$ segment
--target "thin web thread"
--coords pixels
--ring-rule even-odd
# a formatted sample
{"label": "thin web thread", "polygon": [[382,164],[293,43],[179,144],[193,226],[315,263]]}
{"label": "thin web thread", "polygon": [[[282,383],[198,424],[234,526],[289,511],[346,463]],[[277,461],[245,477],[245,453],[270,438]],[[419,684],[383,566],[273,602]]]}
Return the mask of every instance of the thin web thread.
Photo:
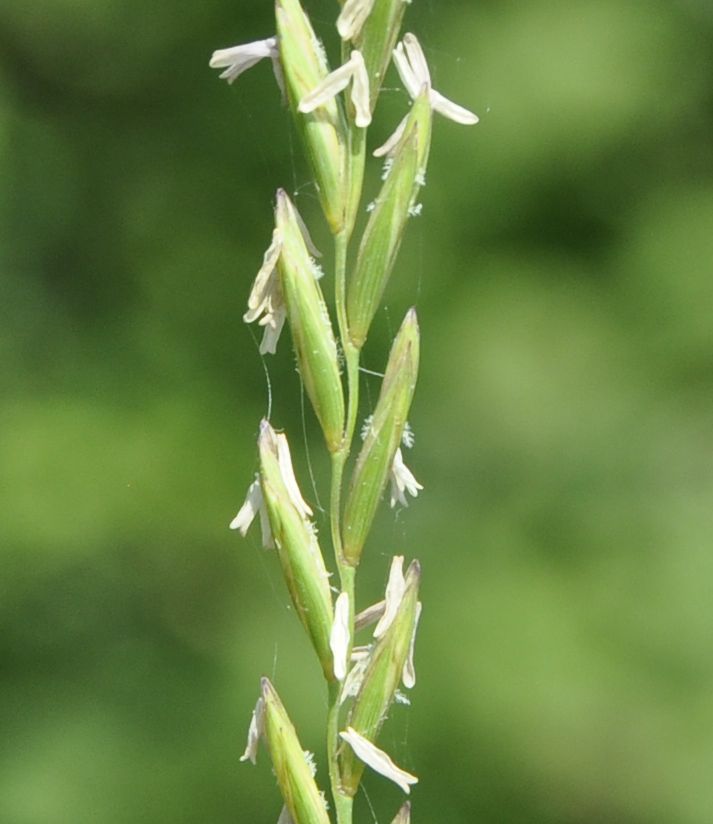
{"label": "thin web thread", "polygon": [[[265,556],[266,552],[259,541],[251,538],[250,543],[257,554],[263,573],[269,584],[272,596],[281,609],[289,612],[290,608],[278,591],[272,573],[273,565],[269,567]],[[248,330],[259,356],[265,377],[266,382],[267,406],[265,418],[269,421],[271,417],[273,401],[272,383],[266,356],[259,351],[259,342],[252,327],[248,325]],[[276,643],[273,664],[273,679],[277,663],[277,645]]]}
{"label": "thin web thread", "polygon": [[[278,591],[274,578],[274,564],[268,564],[267,557],[268,554],[274,554],[274,552],[264,549],[258,539],[252,537],[252,532],[247,538],[249,544],[258,557],[263,574],[269,585],[272,597],[280,610],[290,611],[289,605],[285,603],[284,597]],[[276,666],[277,658],[277,644],[276,642],[273,663],[273,677]]]}
{"label": "thin web thread", "polygon": [[279,645],[277,640],[274,645],[273,661],[272,668],[271,676],[271,680],[273,683],[278,679],[276,678],[278,659],[278,651]]}
{"label": "thin web thread", "polygon": [[264,354],[260,352],[260,345],[254,332],[252,327],[249,324],[247,327],[259,356],[265,377],[266,382],[267,406],[265,417],[266,420],[270,421],[271,417],[273,400],[272,384],[266,358]]}
{"label": "thin web thread", "polygon": [[365,798],[370,810],[372,816],[373,824],[379,824],[376,812],[366,789],[362,781],[360,784],[360,790]]}
{"label": "thin web thread", "polygon": [[305,397],[304,384],[300,375],[300,397],[301,415],[302,433],[309,476],[312,489],[317,508],[321,514],[325,515],[325,510],[322,505],[319,494],[315,476],[314,474],[309,441],[307,435],[305,404]]}
{"label": "thin web thread", "polygon": [[[324,515],[325,511],[320,498],[312,461],[310,444],[307,434],[304,384],[300,374],[300,408],[302,435],[310,483],[316,506],[319,512]],[[294,142],[293,130],[294,126],[290,117],[286,117],[287,125],[286,131],[288,138],[289,154],[292,177],[292,188],[293,196],[296,201],[312,185],[311,181],[306,181],[300,185],[298,181],[298,164]]]}

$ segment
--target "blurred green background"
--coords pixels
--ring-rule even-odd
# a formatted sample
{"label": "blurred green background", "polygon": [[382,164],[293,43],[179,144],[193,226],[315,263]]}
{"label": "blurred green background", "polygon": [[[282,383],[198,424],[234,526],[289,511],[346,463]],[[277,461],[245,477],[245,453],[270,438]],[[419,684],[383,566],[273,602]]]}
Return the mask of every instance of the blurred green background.
{"label": "blurred green background", "polygon": [[[400,263],[366,351],[366,366],[378,371],[405,308],[415,301],[424,331],[422,375],[411,421],[418,440],[408,462],[427,489],[407,511],[381,513],[359,587],[362,606],[378,595],[394,552],[422,559],[425,603],[412,708],[395,707],[382,740],[397,761],[422,777],[414,793],[414,822],[707,824],[713,820],[713,10],[709,0],[522,0],[415,0],[406,23],[423,38],[438,89],[482,115],[474,129],[438,119],[422,217],[411,225]],[[325,695],[272,555],[227,530],[255,470],[254,436],[268,399],[263,365],[240,315],[272,229],[271,201],[278,185],[291,189],[311,226],[321,226],[314,193],[268,66],[263,63],[229,88],[206,66],[212,49],[272,35],[270,0],[171,3],[166,0],[3,0],[0,10],[0,548],[0,820],[5,824],[274,822],[281,808],[266,757],[255,768],[237,763],[261,674],[272,675],[304,739],[321,761]],[[286,427],[311,501],[324,504],[324,455],[311,412],[303,414],[288,338],[266,363],[273,389],[273,423]],[[398,790],[370,776],[358,801],[359,821],[389,823],[400,801]],[[391,76],[372,144],[387,136],[408,103]],[[338,6],[330,0],[306,2],[321,32],[328,36]],[[379,381],[365,376],[363,414],[367,415]]]}

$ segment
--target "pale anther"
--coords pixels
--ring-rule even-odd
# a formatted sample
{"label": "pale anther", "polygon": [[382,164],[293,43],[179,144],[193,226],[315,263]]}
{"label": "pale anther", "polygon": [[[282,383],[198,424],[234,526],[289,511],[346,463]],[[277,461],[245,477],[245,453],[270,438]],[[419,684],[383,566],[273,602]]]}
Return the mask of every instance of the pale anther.
{"label": "pale anther", "polygon": [[220,75],[220,79],[224,79],[231,85],[242,73],[256,64],[261,60],[267,58],[271,59],[278,84],[282,90],[283,85],[281,68],[279,58],[278,42],[276,36],[262,40],[252,42],[214,51],[209,63],[211,68],[221,68],[225,69]]}
{"label": "pale anther", "polygon": [[416,606],[416,610],[412,635],[410,641],[408,656],[402,672],[402,682],[407,689],[411,689],[415,686],[416,680],[414,661],[414,653],[416,634],[422,610],[422,605],[419,601]]}
{"label": "pale anther", "polygon": [[289,447],[285,433],[275,433],[275,445],[281,476],[291,500],[296,509],[305,520],[313,514],[312,510],[302,497],[293,469]]}
{"label": "pale anther", "polygon": [[[432,110],[457,123],[464,125],[474,125],[480,120],[476,114],[453,102],[432,88],[430,71],[423,51],[417,38],[408,32],[393,51],[394,64],[409,95],[413,101],[425,90]],[[390,154],[395,150],[403,134],[407,119],[404,118],[388,141],[373,152],[378,157]]]}
{"label": "pale anther", "polygon": [[355,122],[358,127],[364,128],[371,124],[371,115],[369,97],[369,80],[363,58],[359,51],[355,50],[351,52],[350,59],[339,68],[332,72],[314,89],[301,99],[298,108],[301,113],[309,113],[324,105],[352,83],[351,99],[356,111]]}
{"label": "pale anther", "polygon": [[348,593],[343,591],[336,600],[333,623],[329,641],[331,650],[333,654],[333,662],[334,674],[338,681],[343,681],[347,673],[347,663],[350,640],[350,603]]}
{"label": "pale anther", "polygon": [[[282,253],[283,243],[280,231],[276,227],[273,231],[271,242],[265,253],[261,267],[255,279],[248,301],[248,308],[242,319],[248,324],[257,320],[259,325],[264,327],[264,334],[259,348],[260,354],[275,354],[278,341],[287,317],[286,307],[281,289],[278,268],[278,263]],[[315,246],[303,221],[295,207],[293,211],[306,246],[310,253],[317,257],[322,256]],[[313,274],[317,280],[323,274],[320,267],[315,263],[313,267]]]}
{"label": "pale anther", "polygon": [[356,615],[355,620],[355,630],[361,630],[377,622],[381,617],[385,610],[386,602],[382,600],[366,608]]}
{"label": "pale anther", "polygon": [[395,765],[391,758],[367,739],[349,726],[346,731],[339,733],[340,737],[348,743],[357,756],[361,760],[375,771],[397,784],[406,794],[410,793],[410,786],[418,782],[418,778]]}
{"label": "pale anther", "polygon": [[269,353],[274,354],[278,340],[286,319],[286,309],[280,286],[277,265],[282,249],[282,239],[276,228],[273,232],[271,243],[264,255],[263,262],[257,275],[248,300],[248,309],[242,318],[247,324],[256,321],[266,329],[259,349],[261,354]]}
{"label": "pale anther", "polygon": [[274,543],[270,527],[269,520],[259,480],[256,478],[249,487],[244,503],[238,513],[229,525],[231,529],[239,531],[244,538],[256,515],[259,516],[262,535],[262,543],[265,548],[274,548]]}
{"label": "pale anther", "polygon": [[240,759],[242,761],[250,760],[252,764],[256,764],[257,751],[259,740],[263,732],[264,702],[260,696],[253,711],[249,728],[246,748]]}
{"label": "pale anther", "polygon": [[390,504],[392,508],[398,503],[404,506],[408,506],[408,501],[405,493],[407,492],[415,498],[423,487],[416,479],[412,473],[404,463],[400,447],[395,453],[391,469],[390,479],[391,483],[390,500]]}
{"label": "pale anther", "polygon": [[394,556],[391,564],[389,576],[385,592],[385,606],[384,611],[374,630],[373,637],[378,639],[386,632],[393,622],[397,614],[405,592],[406,586],[403,571],[404,556]]}
{"label": "pale anther", "polygon": [[359,34],[374,5],[375,0],[346,0],[337,21],[337,29],[343,41],[354,40]]}
{"label": "pale anther", "polygon": [[369,653],[368,650],[365,654],[361,654],[352,667],[343,683],[342,690],[340,696],[340,704],[349,698],[357,696],[361,688],[369,662]]}

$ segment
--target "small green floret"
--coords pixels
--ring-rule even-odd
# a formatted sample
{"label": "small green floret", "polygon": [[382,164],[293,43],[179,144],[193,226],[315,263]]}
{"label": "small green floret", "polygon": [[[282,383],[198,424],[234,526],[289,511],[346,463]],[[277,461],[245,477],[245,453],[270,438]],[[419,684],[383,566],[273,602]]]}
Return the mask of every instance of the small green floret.
{"label": "small green floret", "polygon": [[[418,616],[418,592],[421,572],[419,562],[413,561],[405,574],[405,590],[395,618],[384,634],[378,641],[370,656],[361,685],[348,718],[348,725],[374,744],[397,691],[407,661]],[[352,795],[356,793],[364,767],[363,762],[354,755],[351,749],[344,749],[341,762],[344,788]]]}
{"label": "small green floret", "polygon": [[329,68],[323,48],[298,0],[276,0],[276,18],[281,62],[283,70],[288,101],[315,177],[315,182],[325,216],[333,233],[338,233],[343,228],[345,205],[344,173],[347,130],[343,114],[336,99],[332,99],[309,114],[303,114],[298,109],[300,101],[316,88],[329,74]]}
{"label": "small green floret", "polygon": [[264,704],[264,714],[263,718],[264,734],[270,754],[275,774],[286,806],[295,824],[330,824],[325,801],[315,782],[311,766],[300,743],[293,725],[278,695],[269,679],[264,677],[261,681],[261,691]]}
{"label": "small green floret", "polygon": [[415,214],[415,203],[424,179],[430,144],[432,110],[425,94],[418,98],[404,124],[401,138],[389,160],[390,169],[375,204],[360,244],[356,265],[349,279],[347,302],[347,309],[350,339],[354,346],[361,348],[365,342],[371,322],[379,306],[394,266],[404,232],[409,218]]}
{"label": "small green floret", "polygon": [[278,436],[267,421],[263,421],[259,438],[261,488],[268,513],[271,529],[285,580],[297,613],[309,636],[328,680],[334,680],[332,654],[329,641],[333,620],[333,608],[327,572],[314,528],[295,503],[295,492],[290,489],[291,469],[286,470],[284,451],[279,449]]}
{"label": "small green floret", "polygon": [[419,329],[415,310],[411,309],[407,314],[392,347],[378,401],[353,473],[344,513],[344,557],[353,566],[358,565],[361,553],[390,473],[396,451],[400,445],[417,380],[419,357]]}
{"label": "small green floret", "polygon": [[306,391],[322,427],[329,450],[335,452],[342,446],[344,422],[344,402],[338,362],[336,342],[328,312],[317,278],[315,263],[309,254],[295,208],[284,191],[280,190],[277,195],[276,225],[282,244],[278,266],[282,291],[299,367]]}

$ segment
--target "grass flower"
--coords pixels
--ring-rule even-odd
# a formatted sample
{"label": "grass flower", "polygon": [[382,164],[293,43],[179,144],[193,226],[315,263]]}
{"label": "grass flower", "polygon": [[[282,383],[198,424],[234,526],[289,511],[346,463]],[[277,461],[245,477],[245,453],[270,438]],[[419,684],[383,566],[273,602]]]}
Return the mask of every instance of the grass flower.
{"label": "grass flower", "polygon": [[418,40],[415,35],[407,33],[394,51],[393,55],[396,68],[407,91],[412,100],[416,99],[425,86],[428,90],[428,95],[432,109],[447,118],[464,125],[475,125],[479,119],[474,113],[451,101],[432,88],[430,71],[424,53]]}
{"label": "grass flower", "polygon": [[[425,88],[432,110],[457,123],[464,125],[475,125],[480,121],[477,115],[445,97],[432,87],[430,71],[424,53],[418,40],[415,35],[407,33],[393,52],[393,59],[402,82],[412,100],[416,100]],[[380,147],[373,152],[374,156],[379,157],[391,154],[402,139],[408,119],[404,118],[389,139]]]}
{"label": "grass flower", "polygon": [[[468,126],[479,118],[433,89],[429,67],[416,36],[407,33],[396,46],[408,0],[342,0],[336,26],[342,41],[343,65],[333,71],[301,0],[275,0],[276,37],[215,51],[209,62],[229,84],[261,60],[269,58],[299,135],[322,211],[334,241],[334,275],[320,282],[319,254],[295,205],[283,189],[277,190],[274,229],[249,295],[243,321],[263,326],[260,354],[274,354],[283,328],[288,326],[300,381],[323,433],[331,468],[328,518],[334,565],[328,572],[310,506],[301,494],[286,435],[263,419],[258,436],[259,471],[230,527],[244,536],[258,518],[264,546],[274,548],[294,611],[305,630],[327,686],[326,746],[332,810],[317,783],[313,756],[302,747],[294,726],[272,683],[264,677],[241,760],[255,763],[260,740],[268,750],[284,805],[277,824],[353,824],[353,805],[366,765],[408,793],[418,778],[397,765],[376,745],[393,703],[409,704],[401,689],[415,686],[414,649],[420,614],[421,564],[413,559],[404,573],[404,554],[391,558],[383,600],[357,612],[357,571],[369,548],[371,527],[390,485],[390,506],[404,506],[424,488],[404,463],[402,449],[413,446],[413,434],[407,422],[419,373],[420,333],[415,309],[408,310],[387,355],[379,394],[363,429],[357,456],[353,456],[359,410],[361,352],[379,309],[409,222],[422,211],[419,197],[428,164],[434,112]],[[357,243],[351,244],[362,202],[366,165],[366,133],[391,59],[414,105],[390,139],[373,154],[386,156],[381,185]],[[410,824],[411,803],[403,803],[391,824]],[[324,281],[334,285],[333,303],[324,297]],[[357,634],[373,627],[372,636],[358,641]]]}

